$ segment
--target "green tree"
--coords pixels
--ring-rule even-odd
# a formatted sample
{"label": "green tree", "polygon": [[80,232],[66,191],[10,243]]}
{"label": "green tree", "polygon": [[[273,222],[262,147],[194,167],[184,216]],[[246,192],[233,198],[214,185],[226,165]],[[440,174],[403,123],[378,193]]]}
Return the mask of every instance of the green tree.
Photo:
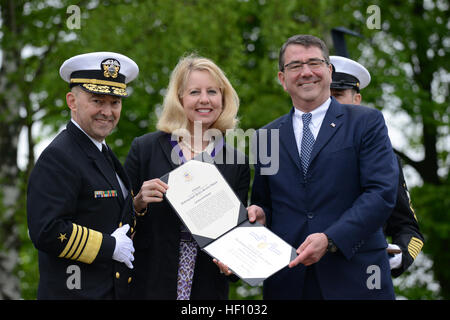
{"label": "green tree", "polygon": [[[46,5],[36,1],[23,1],[1,0],[0,4],[1,22],[0,42],[1,46],[0,85],[0,200],[0,298],[19,298],[19,282],[16,275],[19,258],[19,251],[22,246],[24,237],[20,237],[20,231],[26,232],[25,205],[26,181],[28,174],[34,163],[34,140],[32,136],[32,126],[39,116],[39,104],[47,102],[48,96],[52,96],[51,87],[46,88],[42,86],[50,83],[45,80],[52,77],[50,70],[56,70],[55,46],[61,37],[62,21],[61,10]],[[22,129],[26,129],[29,143],[28,150],[29,165],[24,171],[20,170],[17,165],[18,138]]]}

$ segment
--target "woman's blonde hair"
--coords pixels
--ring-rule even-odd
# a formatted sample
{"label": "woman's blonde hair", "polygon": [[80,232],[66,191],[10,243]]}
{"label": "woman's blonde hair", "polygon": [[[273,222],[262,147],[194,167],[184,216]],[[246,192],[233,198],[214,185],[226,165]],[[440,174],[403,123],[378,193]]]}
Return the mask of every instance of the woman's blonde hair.
{"label": "woman's blonde hair", "polygon": [[223,110],[217,120],[209,127],[220,130],[223,134],[228,129],[234,129],[238,122],[237,117],[236,118],[239,105],[239,99],[236,92],[222,70],[211,60],[194,54],[189,55],[181,58],[171,74],[168,88],[164,99],[162,112],[157,123],[157,129],[168,133],[172,133],[179,129],[188,129],[189,122],[184,111],[181,99],[187,84],[187,82],[192,71],[208,71],[218,84],[222,94]]}

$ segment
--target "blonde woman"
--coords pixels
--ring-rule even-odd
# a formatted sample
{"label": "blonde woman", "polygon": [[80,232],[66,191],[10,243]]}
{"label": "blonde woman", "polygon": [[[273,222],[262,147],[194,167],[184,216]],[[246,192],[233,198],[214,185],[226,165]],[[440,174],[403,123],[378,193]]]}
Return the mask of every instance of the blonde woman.
{"label": "blonde woman", "polygon": [[238,155],[235,149],[225,144],[223,138],[225,131],[236,127],[239,102],[237,94],[221,69],[212,60],[192,55],[180,59],[172,73],[163,105],[163,110],[157,125],[158,131],[134,139],[125,163],[125,168],[132,182],[133,190],[139,190],[134,198],[134,208],[138,216],[135,240],[135,279],[133,280],[132,297],[136,299],[228,299],[228,280],[234,279],[222,264],[220,270],[210,256],[200,250],[171,207],[163,198],[168,186],[158,178],[204,151],[208,154],[242,202],[246,205],[250,178],[249,164],[240,164],[226,163],[226,159],[236,159]]}

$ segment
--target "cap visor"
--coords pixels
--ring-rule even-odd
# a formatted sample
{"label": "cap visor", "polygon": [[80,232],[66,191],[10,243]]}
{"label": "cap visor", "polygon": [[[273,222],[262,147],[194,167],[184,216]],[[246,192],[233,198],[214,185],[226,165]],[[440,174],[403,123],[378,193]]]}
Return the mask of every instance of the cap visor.
{"label": "cap visor", "polygon": [[356,89],[356,87],[351,85],[349,85],[338,83],[331,83],[330,86],[331,89]]}

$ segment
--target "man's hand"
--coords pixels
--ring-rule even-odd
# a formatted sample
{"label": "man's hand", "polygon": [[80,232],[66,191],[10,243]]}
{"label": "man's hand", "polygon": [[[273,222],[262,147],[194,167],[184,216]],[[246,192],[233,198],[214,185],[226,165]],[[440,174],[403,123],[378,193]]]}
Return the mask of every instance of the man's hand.
{"label": "man's hand", "polygon": [[133,246],[133,242],[126,234],[131,227],[127,224],[115,230],[115,231],[110,235],[116,239],[116,244],[113,255],[112,259],[126,264],[128,268],[133,269],[132,261],[134,261],[134,258],[133,254],[135,250]]}
{"label": "man's hand", "polygon": [[247,208],[249,221],[252,223],[253,223],[256,221],[263,225],[267,224],[266,223],[266,219],[264,211],[262,208],[256,205],[252,205],[248,207]]}
{"label": "man's hand", "polygon": [[234,273],[229,269],[227,265],[224,264],[216,259],[213,259],[213,261],[219,268],[221,273],[227,276],[228,276]]}
{"label": "man's hand", "polygon": [[311,265],[319,261],[327,251],[328,243],[327,236],[323,233],[316,233],[309,235],[296,251],[298,255],[294,260],[289,263],[289,268],[294,267],[301,263],[307,266]]}

